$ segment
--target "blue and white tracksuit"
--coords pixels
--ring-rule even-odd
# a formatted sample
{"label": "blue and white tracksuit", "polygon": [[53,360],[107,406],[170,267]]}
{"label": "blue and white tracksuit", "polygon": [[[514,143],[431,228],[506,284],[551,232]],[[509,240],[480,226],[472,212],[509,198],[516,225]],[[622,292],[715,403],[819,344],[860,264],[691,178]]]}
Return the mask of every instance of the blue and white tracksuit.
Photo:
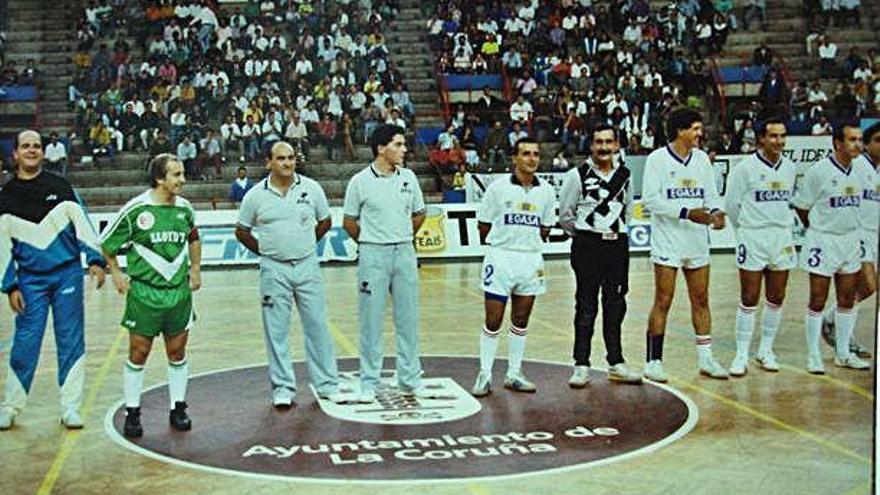
{"label": "blue and white tracksuit", "polygon": [[79,408],[83,397],[85,363],[82,252],[89,265],[104,266],[98,236],[73,188],[61,177],[46,171],[31,180],[13,179],[0,190],[0,272],[2,279],[0,290],[7,294],[19,289],[23,297],[25,309],[15,316],[15,328],[2,406],[18,411],[24,407],[35,373],[50,307],[52,311],[58,359],[58,377],[62,409]]}

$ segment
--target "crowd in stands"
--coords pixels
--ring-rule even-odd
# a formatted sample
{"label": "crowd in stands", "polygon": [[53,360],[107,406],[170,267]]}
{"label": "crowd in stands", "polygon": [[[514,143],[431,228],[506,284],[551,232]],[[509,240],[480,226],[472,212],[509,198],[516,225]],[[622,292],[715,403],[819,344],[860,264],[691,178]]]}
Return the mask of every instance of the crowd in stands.
{"label": "crowd in stands", "polygon": [[[600,3],[587,0],[520,1],[478,2],[439,1],[426,25],[430,44],[437,57],[438,69],[446,73],[470,74],[501,73],[509,83],[507,95],[485,89],[478,100],[455,108],[451,122],[458,140],[450,144],[448,138],[438,147],[462,150],[435,156],[435,163],[453,167],[469,148],[477,148],[485,168],[493,168],[499,156],[504,157],[516,132],[530,133],[542,140],[561,140],[568,152],[585,153],[589,129],[600,121],[612,123],[626,152],[638,154],[664,143],[661,123],[672,108],[684,104],[702,108],[714,89],[714,80],[704,57],[719,51],[738,22],[730,1],[683,0],[654,11],[646,0],[615,0]],[[488,126],[488,131],[482,143],[469,143],[463,137],[471,126]]]}
{"label": "crowd in stands", "polygon": [[77,110],[76,131],[87,142],[87,151],[99,155],[130,149],[174,152],[185,161],[188,177],[203,178],[210,172],[220,176],[225,159],[256,160],[275,142],[283,138],[298,144],[305,158],[311,146],[321,145],[330,157],[343,151],[353,158],[354,142],[364,142],[376,125],[388,121],[410,128],[414,109],[400,72],[389,58],[384,33],[398,9],[397,0],[337,0],[332,2],[305,0],[253,0],[220,10],[214,0],[93,0],[80,17],[75,58],[76,74],[68,89],[69,104]]}

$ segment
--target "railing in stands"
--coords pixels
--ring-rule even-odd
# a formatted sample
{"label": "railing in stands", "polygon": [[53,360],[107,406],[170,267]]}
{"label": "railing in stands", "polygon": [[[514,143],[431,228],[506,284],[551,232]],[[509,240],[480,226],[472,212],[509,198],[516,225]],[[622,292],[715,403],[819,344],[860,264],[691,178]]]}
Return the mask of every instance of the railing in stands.
{"label": "railing in stands", "polygon": [[434,70],[438,93],[442,107],[443,118],[444,122],[448,122],[450,118],[451,114],[449,99],[449,90],[443,73],[440,67],[439,62],[435,62],[435,66]]}
{"label": "railing in stands", "polygon": [[709,59],[717,96],[718,97],[720,120],[721,124],[726,126],[727,122],[727,99],[724,87],[724,84],[721,78],[716,56]]}

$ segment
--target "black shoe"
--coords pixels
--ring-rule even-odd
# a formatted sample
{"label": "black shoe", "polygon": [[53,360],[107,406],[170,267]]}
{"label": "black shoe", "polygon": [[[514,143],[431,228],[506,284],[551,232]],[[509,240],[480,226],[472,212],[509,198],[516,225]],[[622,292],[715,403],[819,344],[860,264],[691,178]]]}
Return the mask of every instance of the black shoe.
{"label": "black shoe", "polygon": [[171,427],[179,431],[187,431],[191,429],[192,425],[191,418],[185,413],[187,406],[186,402],[178,401],[175,405],[174,409],[170,411],[169,420]]}
{"label": "black shoe", "polygon": [[126,437],[133,438],[140,438],[143,434],[143,430],[140,419],[140,407],[126,407],[126,415],[123,432]]}

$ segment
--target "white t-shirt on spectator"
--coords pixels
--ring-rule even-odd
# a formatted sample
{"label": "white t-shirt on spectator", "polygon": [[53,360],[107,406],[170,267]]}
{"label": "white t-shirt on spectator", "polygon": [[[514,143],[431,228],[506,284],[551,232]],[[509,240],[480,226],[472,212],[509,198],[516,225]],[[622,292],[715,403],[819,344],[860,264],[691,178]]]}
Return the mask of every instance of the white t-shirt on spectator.
{"label": "white t-shirt on spectator", "polygon": [[837,45],[833,43],[829,43],[824,45],[820,45],[818,48],[818,54],[821,59],[828,59],[833,60],[836,56],[838,49]]}
{"label": "white t-shirt on spectator", "polygon": [[313,109],[306,108],[301,111],[301,120],[306,123],[318,123],[320,120],[320,118],[317,111]]}
{"label": "white t-shirt on spectator", "polygon": [[509,113],[511,120],[520,122],[524,122],[528,120],[533,111],[533,107],[528,101],[524,101],[520,104],[521,103],[515,101],[510,107]]}
{"label": "white t-shirt on spectator", "polygon": [[54,143],[48,143],[45,148],[44,156],[47,161],[54,163],[66,158],[67,156],[66,150],[63,144],[59,142]]}
{"label": "white t-shirt on spectator", "polygon": [[867,82],[871,79],[872,75],[872,71],[868,68],[857,68],[853,73],[853,81],[859,81],[859,80]]}
{"label": "white t-shirt on spectator", "polygon": [[578,26],[578,17],[573,14],[568,14],[562,21],[562,28],[566,31],[570,31],[574,29]]}
{"label": "white t-shirt on spectator", "polygon": [[239,139],[242,135],[242,131],[238,124],[234,122],[230,123],[225,123],[220,126],[220,132],[221,136],[224,140],[235,139]]}
{"label": "white t-shirt on spectator", "polygon": [[575,63],[571,65],[570,77],[573,79],[577,79],[590,76],[590,68],[588,64],[584,63],[579,64]]}
{"label": "white t-shirt on spectator", "polygon": [[513,147],[518,140],[529,136],[523,129],[518,132],[512,131],[508,134],[509,144],[511,148]]}
{"label": "white t-shirt on spectator", "polygon": [[295,71],[298,75],[302,76],[310,74],[313,70],[313,67],[311,61],[307,59],[303,60],[297,60],[295,67]]}

